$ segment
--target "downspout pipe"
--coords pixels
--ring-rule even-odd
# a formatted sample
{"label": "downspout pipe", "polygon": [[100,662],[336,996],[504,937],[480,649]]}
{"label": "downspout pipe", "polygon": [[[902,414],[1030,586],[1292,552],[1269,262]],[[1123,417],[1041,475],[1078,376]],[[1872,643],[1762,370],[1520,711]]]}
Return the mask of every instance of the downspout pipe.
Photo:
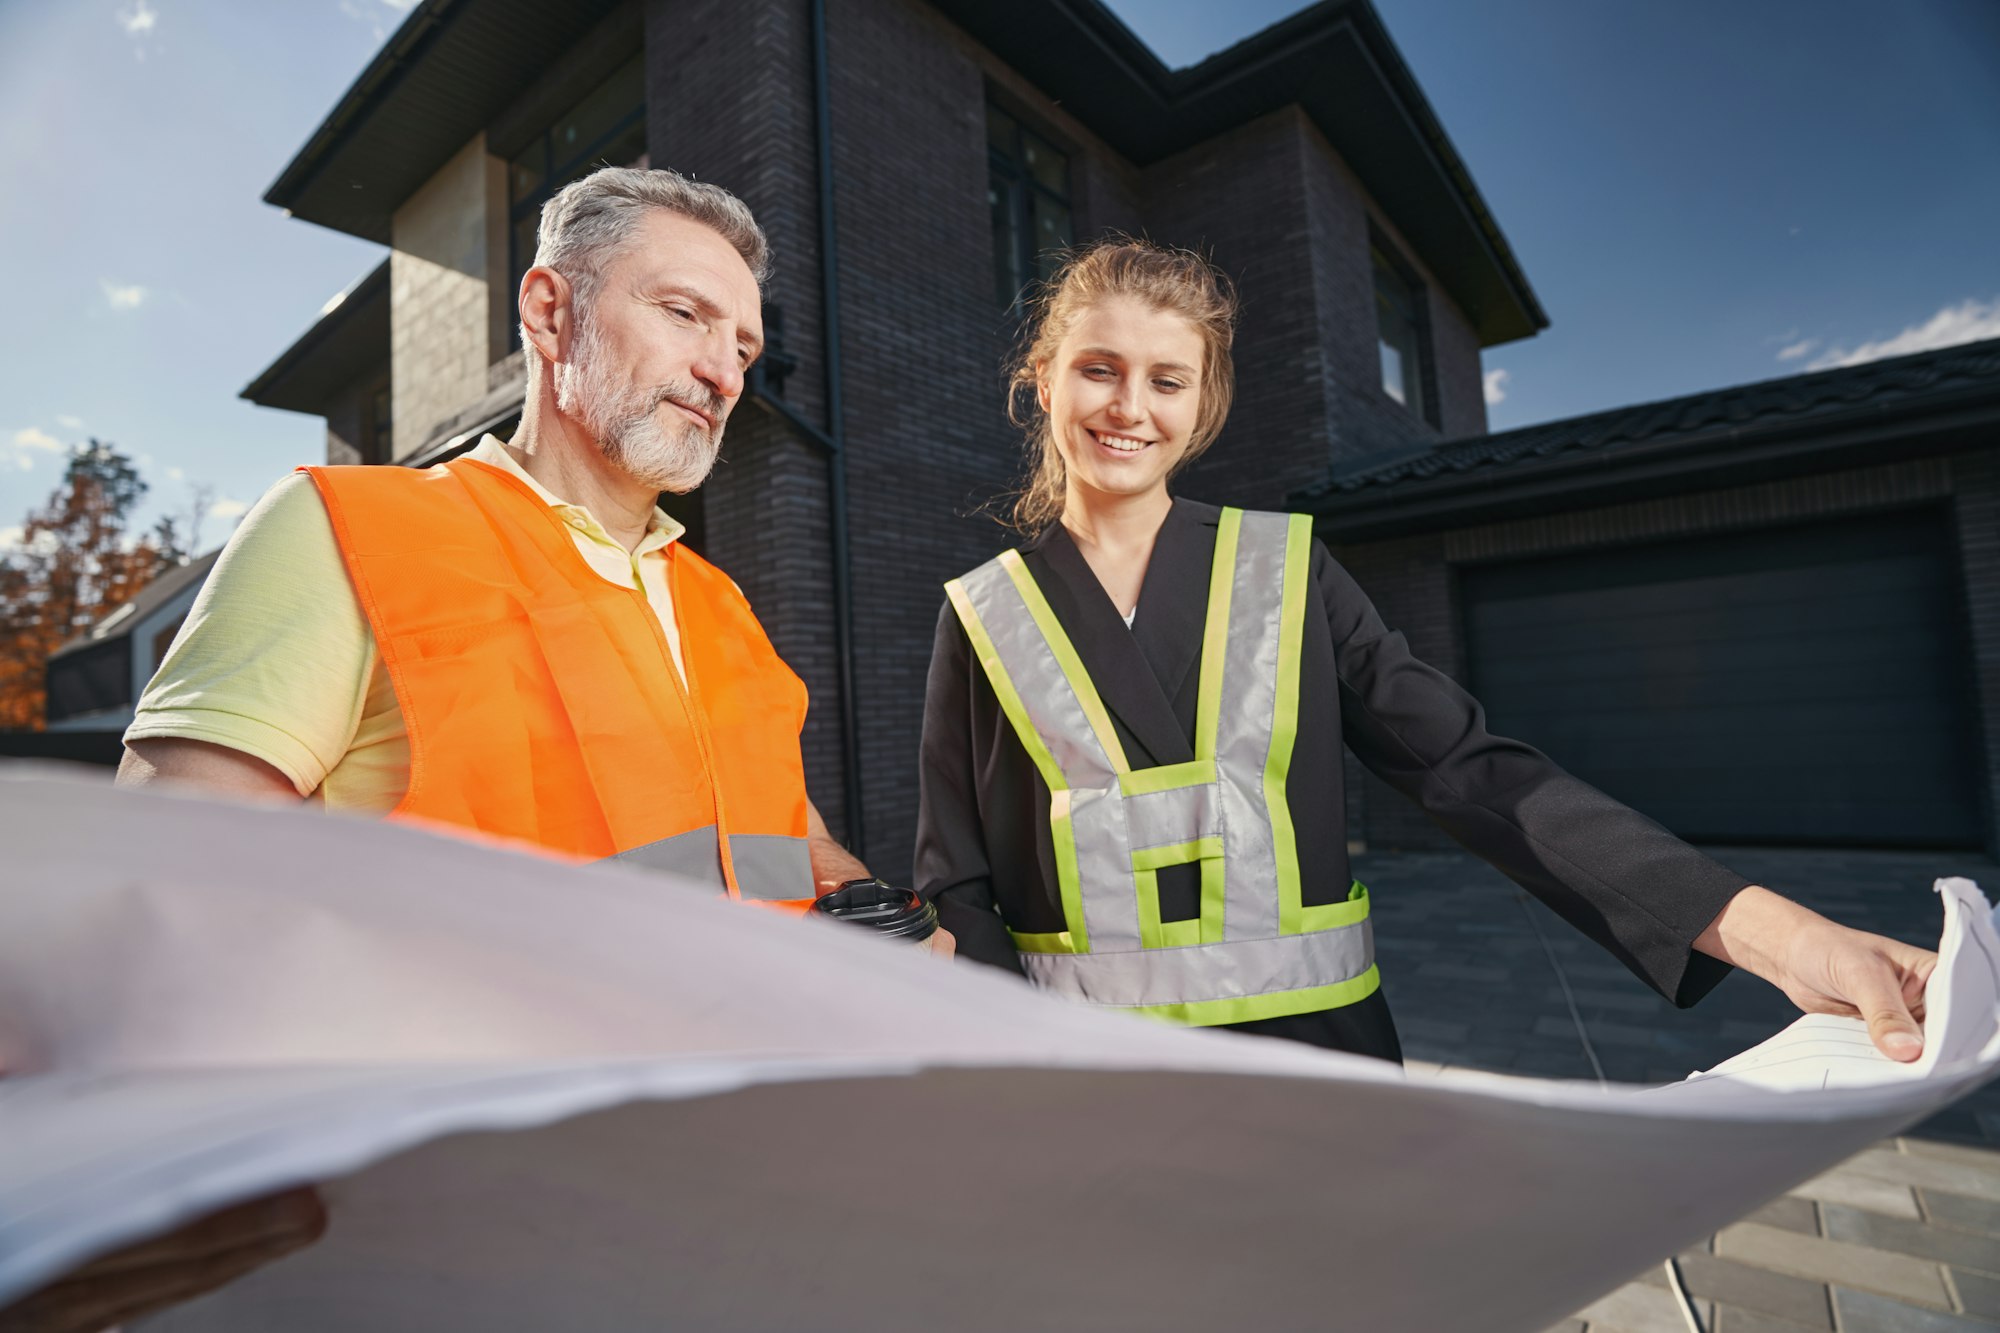
{"label": "downspout pipe", "polygon": [[849,850],[865,862],[864,807],[854,646],[854,617],[842,382],[842,349],[828,57],[825,0],[809,0],[815,107],[823,359],[831,541],[840,690],[846,837]]}

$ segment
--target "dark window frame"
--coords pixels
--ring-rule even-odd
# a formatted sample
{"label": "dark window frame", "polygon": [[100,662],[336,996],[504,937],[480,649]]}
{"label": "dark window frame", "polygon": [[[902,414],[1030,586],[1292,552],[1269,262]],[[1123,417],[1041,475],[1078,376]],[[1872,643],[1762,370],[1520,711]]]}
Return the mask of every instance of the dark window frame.
{"label": "dark window frame", "polygon": [[[985,109],[989,202],[993,251],[994,295],[1005,313],[1019,318],[1025,311],[1025,300],[1035,283],[1052,275],[1055,265],[1052,257],[1075,243],[1074,179],[1070,168],[1076,153],[1032,123],[1017,108],[988,92]],[[1034,170],[1032,155],[1037,149],[1047,152],[1060,174],[1060,191]],[[1059,244],[1041,244],[1037,219],[1057,215],[1061,218]],[[1040,213],[1038,203],[1050,212]]]}
{"label": "dark window frame", "polygon": [[[646,162],[650,155],[643,56],[636,54],[609,72],[591,91],[567,107],[509,157],[507,164],[509,299],[519,290],[520,282],[533,263],[534,247],[531,238],[525,245],[521,225],[532,219],[537,225],[543,207],[555,192],[595,167]],[[556,134],[561,126],[612,82],[637,70],[639,101],[583,146],[558,160]],[[537,152],[541,159],[540,176],[534,188],[516,197],[517,173],[524,169],[524,161]],[[638,154],[616,163],[604,158],[606,151],[636,130],[640,131]],[[518,321],[509,321],[508,350],[520,347]]]}
{"label": "dark window frame", "polygon": [[[1370,262],[1378,373],[1377,383],[1384,396],[1436,430],[1442,428],[1427,287],[1395,245],[1371,227],[1369,235]],[[1395,348],[1403,365],[1404,394],[1401,400],[1389,390],[1380,357],[1384,346]],[[1398,316],[1409,331],[1408,349],[1396,346],[1385,326],[1385,306]],[[1385,294],[1385,273],[1398,290]]]}

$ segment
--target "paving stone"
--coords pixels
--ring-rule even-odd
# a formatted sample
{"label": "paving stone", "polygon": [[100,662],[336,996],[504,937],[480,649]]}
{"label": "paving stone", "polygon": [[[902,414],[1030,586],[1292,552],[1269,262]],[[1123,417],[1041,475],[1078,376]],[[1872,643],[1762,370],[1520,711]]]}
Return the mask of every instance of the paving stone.
{"label": "paving stone", "polygon": [[1412,1041],[1461,1042],[1470,1034],[1471,1024],[1462,1022],[1450,1022],[1427,1018],[1399,1018],[1397,1022],[1398,1033],[1406,1045]]}
{"label": "paving stone", "polygon": [[1806,1326],[1779,1319],[1757,1312],[1744,1310],[1724,1304],[1717,1304],[1715,1320],[1708,1333],[1805,1333],[1808,1328],[1822,1328],[1827,1326]]}
{"label": "paving stone", "polygon": [[2000,1276],[2000,1239],[1932,1226],[1830,1203],[1821,1208],[1826,1238],[1919,1257]]}
{"label": "paving stone", "polygon": [[[1633,1282],[1614,1291],[1577,1313],[1592,1333],[1687,1333],[1687,1326],[1679,1305],[1669,1291],[1640,1282]],[[1696,1299],[1693,1303],[1704,1327],[1712,1325],[1713,1312],[1711,1303]]]}
{"label": "paving stone", "polygon": [[1716,1235],[1716,1250],[1721,1256],[1745,1264],[1829,1283],[1842,1282],[1851,1286],[1945,1307],[1950,1300],[1936,1263],[1752,1223],[1736,1223]]}
{"label": "paving stone", "polygon": [[1889,1148],[1874,1148],[1858,1154],[1845,1164],[1846,1169],[1860,1174],[1933,1190],[1937,1190],[2000,1203],[2000,1166],[1989,1168],[1967,1163],[1897,1152]]}
{"label": "paving stone", "polygon": [[1809,1199],[1790,1196],[1784,1196],[1773,1200],[1747,1215],[1743,1220],[1761,1223],[1809,1235],[1819,1234],[1817,1214],[1813,1204]]}
{"label": "paving stone", "polygon": [[1698,1253],[1682,1255],[1679,1260],[1682,1279],[1690,1295],[1790,1321],[1804,1327],[1827,1330],[1834,1328],[1827,1291],[1821,1283],[1743,1264],[1722,1257]]}
{"label": "paving stone", "polygon": [[1934,1225],[2000,1237],[2000,1204],[1939,1190],[1920,1189],[1918,1193],[1927,1219]]}
{"label": "paving stone", "polygon": [[1586,1326],[1581,1319],[1569,1319],[1548,1328],[1542,1333],[1585,1333]]}
{"label": "paving stone", "polygon": [[1967,1315],[2000,1322],[2000,1279],[1981,1274],[1952,1269],[1948,1273],[1948,1280],[1958,1296],[1958,1303]]}
{"label": "paving stone", "polygon": [[2000,1171],[2000,1148],[1989,1148],[1949,1143],[1914,1137],[1903,1137],[1895,1142],[1904,1153],[1920,1157],[1932,1157],[1947,1161],[1954,1161],[1979,1169],[1990,1171]]}
{"label": "paving stone", "polygon": [[1873,1211],[1891,1216],[1913,1219],[1921,1218],[1913,1190],[1909,1186],[1875,1176],[1860,1174],[1843,1166],[1795,1186],[1789,1193],[1796,1196]]}
{"label": "paving stone", "polygon": [[1841,1328],[1851,1330],[1865,1330],[1869,1333],[1987,1333],[1996,1326],[1990,1322],[1910,1305],[1878,1295],[1835,1286],[1833,1296]]}

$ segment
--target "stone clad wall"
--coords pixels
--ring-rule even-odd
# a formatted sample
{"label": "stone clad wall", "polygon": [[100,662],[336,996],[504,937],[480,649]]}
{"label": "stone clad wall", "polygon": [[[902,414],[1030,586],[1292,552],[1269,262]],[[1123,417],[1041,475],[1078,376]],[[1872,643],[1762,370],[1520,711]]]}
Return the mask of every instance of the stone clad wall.
{"label": "stone clad wall", "polygon": [[505,282],[504,226],[493,225],[504,191],[504,166],[486,152],[483,134],[473,139],[393,214],[390,280],[391,358],[395,451],[399,459],[419,449],[439,425],[487,392],[487,367],[506,347],[494,345],[491,300],[502,299],[511,307],[513,294],[498,295]]}

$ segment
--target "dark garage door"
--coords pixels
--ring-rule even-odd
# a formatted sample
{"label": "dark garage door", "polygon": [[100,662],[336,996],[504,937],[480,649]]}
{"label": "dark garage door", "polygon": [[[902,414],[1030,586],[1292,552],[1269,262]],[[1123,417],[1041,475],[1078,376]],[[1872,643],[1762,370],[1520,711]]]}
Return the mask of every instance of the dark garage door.
{"label": "dark garage door", "polygon": [[1945,847],[1980,845],[1983,777],[1977,763],[1952,548],[1943,514],[1921,512],[1465,569],[1461,581],[1472,689],[1487,706],[1493,731],[1529,742],[1581,777],[1691,839],[1728,842]]}

